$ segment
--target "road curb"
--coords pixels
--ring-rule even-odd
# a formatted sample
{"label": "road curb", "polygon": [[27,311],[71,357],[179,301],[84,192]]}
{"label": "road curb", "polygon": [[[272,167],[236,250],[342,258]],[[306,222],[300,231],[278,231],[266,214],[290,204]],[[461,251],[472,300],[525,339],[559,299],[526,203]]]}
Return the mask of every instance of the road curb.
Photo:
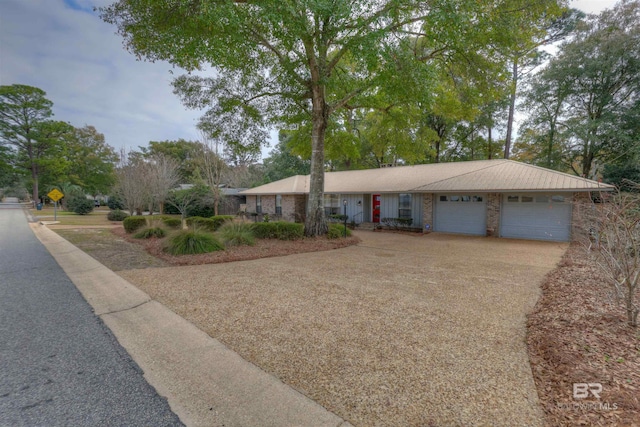
{"label": "road curb", "polygon": [[48,250],[117,339],[143,371],[146,379],[162,396],[166,397],[171,408],[187,426],[245,426],[249,425],[272,426],[315,426],[348,427],[350,424],[271,375],[263,371],[164,306],[43,225],[30,223],[33,232]]}

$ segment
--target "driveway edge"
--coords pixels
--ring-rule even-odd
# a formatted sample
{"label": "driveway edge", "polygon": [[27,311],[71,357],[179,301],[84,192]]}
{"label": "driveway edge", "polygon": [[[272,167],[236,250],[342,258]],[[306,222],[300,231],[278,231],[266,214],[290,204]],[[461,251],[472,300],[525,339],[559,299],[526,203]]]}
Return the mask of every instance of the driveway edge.
{"label": "driveway edge", "polygon": [[187,426],[244,426],[248,425],[277,426],[304,425],[346,427],[350,424],[273,376],[263,371],[161,304],[45,226],[33,223],[29,226],[79,290],[95,312],[111,330],[117,339],[143,371],[146,379],[162,396],[166,397],[171,408]]}

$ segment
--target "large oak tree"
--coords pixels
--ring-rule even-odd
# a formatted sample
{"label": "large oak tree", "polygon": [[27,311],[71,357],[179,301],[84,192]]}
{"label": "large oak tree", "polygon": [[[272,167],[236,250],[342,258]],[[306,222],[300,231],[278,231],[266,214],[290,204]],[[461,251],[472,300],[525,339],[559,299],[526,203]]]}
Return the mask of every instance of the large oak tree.
{"label": "large oak tree", "polygon": [[[183,76],[174,85],[187,107],[207,108],[210,135],[228,137],[238,142],[250,142],[255,139],[235,132],[242,130],[261,138],[260,131],[273,124],[309,124],[311,145],[311,183],[305,229],[307,235],[325,234],[327,230],[323,207],[325,151],[325,137],[331,117],[350,104],[362,104],[382,87],[391,86],[385,93],[401,96],[428,89],[428,66],[431,59],[454,50],[474,50],[483,38],[486,46],[491,46],[497,29],[492,24],[499,16],[518,14],[535,6],[537,13],[544,13],[549,0],[526,1],[506,0],[495,2],[436,0],[281,0],[277,1],[223,0],[120,0],[99,12],[105,21],[116,24],[127,48],[141,58],[166,61],[189,70],[211,65],[216,77]],[[409,64],[397,56],[399,43],[408,38],[426,36],[433,42],[428,53],[414,56]]]}

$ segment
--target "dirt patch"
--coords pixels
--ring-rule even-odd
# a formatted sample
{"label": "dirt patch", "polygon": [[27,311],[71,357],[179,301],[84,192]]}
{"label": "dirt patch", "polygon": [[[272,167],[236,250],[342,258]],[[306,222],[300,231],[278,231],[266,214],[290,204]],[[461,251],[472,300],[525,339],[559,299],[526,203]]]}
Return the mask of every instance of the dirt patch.
{"label": "dirt patch", "polygon": [[144,248],[148,253],[170,265],[190,265],[213,264],[283,256],[293,254],[331,250],[357,244],[361,240],[353,236],[347,238],[333,239],[328,239],[324,237],[312,238],[307,238],[291,241],[272,239],[256,239],[256,244],[252,246],[247,245],[230,247],[223,251],[214,252],[205,254],[173,256],[164,252],[162,248],[162,241],[156,238],[146,239],[135,239],[125,232],[123,228],[119,227],[112,230],[115,235],[131,244]]}
{"label": "dirt patch", "polygon": [[111,228],[84,228],[80,227],[76,228],[57,228],[51,227],[52,230],[100,262],[113,271],[159,267],[163,267],[170,264],[149,254],[143,247],[130,242],[123,238],[113,233]]}
{"label": "dirt patch", "polygon": [[[628,326],[624,311],[611,297],[610,290],[603,281],[602,275],[588,259],[584,248],[578,245],[572,245],[558,268],[548,275],[542,287],[543,294],[528,320],[528,347],[538,393],[546,415],[546,424],[550,426],[570,426],[579,425],[602,426],[640,426],[640,330]],[[597,383],[603,385],[599,400],[592,395],[584,399],[574,399],[573,394],[573,383]]]}

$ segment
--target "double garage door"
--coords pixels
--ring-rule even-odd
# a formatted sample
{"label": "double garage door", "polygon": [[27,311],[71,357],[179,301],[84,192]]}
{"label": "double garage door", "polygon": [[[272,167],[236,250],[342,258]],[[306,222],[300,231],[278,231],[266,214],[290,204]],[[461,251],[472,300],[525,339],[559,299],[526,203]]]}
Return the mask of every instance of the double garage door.
{"label": "double garage door", "polygon": [[[500,222],[500,237],[558,241],[566,241],[570,240],[571,218],[571,210],[570,195],[546,194],[508,194],[502,196]],[[487,223],[487,211],[486,194],[437,194],[435,206],[434,230],[442,232],[476,235],[486,235]]]}

